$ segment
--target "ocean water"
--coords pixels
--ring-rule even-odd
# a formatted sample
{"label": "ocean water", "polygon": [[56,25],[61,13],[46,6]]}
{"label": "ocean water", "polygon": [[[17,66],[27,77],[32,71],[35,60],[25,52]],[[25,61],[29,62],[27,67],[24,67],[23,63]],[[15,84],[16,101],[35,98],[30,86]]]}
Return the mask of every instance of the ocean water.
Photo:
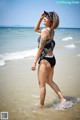
{"label": "ocean water", "polygon": [[[16,119],[23,120],[38,120],[36,119],[43,120],[50,120],[48,119],[55,120],[80,120],[80,71],[80,29],[63,29],[65,28],[60,29],[60,28],[55,30],[55,35],[54,39],[56,43],[56,45],[54,51],[54,55],[55,53],[57,63],[56,64],[54,79],[58,85],[59,85],[62,92],[67,101],[64,105],[65,106],[61,106],[60,101],[53,92],[48,88],[47,94],[46,96],[44,109],[40,109],[35,107],[35,104],[39,102],[40,97],[38,91],[39,87],[37,86],[36,75],[37,74],[32,71],[31,70],[31,66],[32,58],[36,55],[37,49],[37,39],[39,35],[40,34],[35,33],[33,28],[13,28],[7,27],[9,28],[0,28],[0,112],[4,111],[8,111],[9,113],[9,118],[12,120]],[[19,60],[16,62],[11,62],[11,64],[7,64],[10,63],[6,61],[14,61]],[[18,62],[22,59],[25,59],[20,62]]]}
{"label": "ocean water", "polygon": [[[19,28],[15,27],[1,27],[0,30],[0,66],[1,66],[5,65],[7,60],[11,60],[24,59],[25,57],[28,58],[34,57],[36,55],[37,47],[37,39],[39,35],[38,33],[34,32],[34,28],[32,27],[20,27],[22,28],[18,27]],[[74,53],[75,51],[76,56],[80,57],[80,29],[68,29],[62,28],[60,29],[61,28],[57,29],[56,28],[54,40],[56,41],[56,54],[58,50],[61,50],[69,52],[70,52],[72,49]]]}

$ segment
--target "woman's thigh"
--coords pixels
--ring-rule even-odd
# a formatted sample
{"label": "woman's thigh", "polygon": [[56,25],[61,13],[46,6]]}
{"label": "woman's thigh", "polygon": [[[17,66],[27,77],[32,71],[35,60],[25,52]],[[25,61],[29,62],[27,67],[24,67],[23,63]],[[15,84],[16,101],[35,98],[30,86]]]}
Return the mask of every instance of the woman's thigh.
{"label": "woman's thigh", "polygon": [[47,84],[49,84],[50,85],[53,81],[54,69],[54,67],[50,69],[48,73]]}
{"label": "woman's thigh", "polygon": [[38,78],[40,86],[45,86],[46,82],[48,78],[49,73],[48,75],[49,72],[49,69],[52,67],[49,65],[48,64],[46,61],[47,60],[42,60],[39,65],[38,68]]}

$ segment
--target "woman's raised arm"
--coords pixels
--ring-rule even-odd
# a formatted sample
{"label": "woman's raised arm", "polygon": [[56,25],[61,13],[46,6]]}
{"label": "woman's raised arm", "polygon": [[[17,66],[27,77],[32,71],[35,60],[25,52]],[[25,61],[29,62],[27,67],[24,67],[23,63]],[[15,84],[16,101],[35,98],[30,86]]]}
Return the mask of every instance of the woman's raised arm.
{"label": "woman's raised arm", "polygon": [[41,33],[42,29],[41,30],[40,25],[45,15],[46,14],[42,13],[35,27],[34,26],[34,31],[37,32]]}

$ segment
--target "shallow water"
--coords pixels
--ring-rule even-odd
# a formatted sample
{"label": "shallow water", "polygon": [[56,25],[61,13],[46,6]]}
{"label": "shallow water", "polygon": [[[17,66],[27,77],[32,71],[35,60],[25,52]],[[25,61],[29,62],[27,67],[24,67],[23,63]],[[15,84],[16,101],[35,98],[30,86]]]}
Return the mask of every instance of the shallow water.
{"label": "shallow water", "polygon": [[[37,39],[39,36],[39,34],[35,33],[33,28],[28,27],[24,28],[17,28],[3,27],[1,28],[0,29],[0,66],[4,66],[6,63],[6,61],[11,60],[9,61],[14,60],[23,59],[27,57],[28,58],[34,57],[36,53],[37,49]],[[55,34],[54,39],[56,43],[56,47],[54,48],[57,48],[53,51],[58,51],[60,50],[65,51],[67,50],[69,52],[73,50],[74,51],[75,51],[77,56],[79,56],[80,54],[80,29],[57,29],[55,32]]]}
{"label": "shallow water", "polygon": [[[55,71],[54,79],[57,84],[58,84],[66,99],[72,103],[70,104],[68,104],[66,109],[60,107],[59,104],[60,103],[59,100],[56,95],[53,91],[48,85],[47,87],[47,91],[46,96],[44,109],[40,109],[35,107],[35,104],[39,102],[39,88],[37,80],[37,70],[36,73],[31,71],[31,64],[33,60],[34,59],[27,59],[14,61],[10,61],[4,66],[0,67],[0,112],[5,111],[7,111],[9,114],[9,118],[12,120],[27,120],[48,120],[52,119],[51,120],[55,119],[56,120],[77,120],[75,119],[79,120],[80,118],[80,83],[79,85],[80,78],[79,80],[80,76],[79,71],[80,71],[80,67],[76,66],[76,59],[74,59],[72,63],[72,61],[66,61],[65,55],[62,54],[62,57],[60,56],[57,57],[58,61],[56,66]],[[72,60],[73,59],[73,55],[69,57],[69,56],[67,53],[68,59]],[[79,59],[78,58],[77,64],[79,63]],[[72,68],[74,68],[73,63],[75,66],[75,70]],[[68,106],[71,105],[73,106]],[[77,72],[76,70],[77,68]]]}
{"label": "shallow water", "polygon": [[[29,31],[27,30],[22,29],[21,32],[18,28],[17,33],[16,30],[12,30],[5,31],[3,36],[0,36],[0,38],[5,39],[1,41],[2,47],[0,47],[0,64],[1,62],[5,63],[0,67],[0,112],[5,111],[9,112],[9,119],[12,120],[80,120],[80,66],[80,28],[79,30],[69,29],[60,30],[60,29],[56,31],[58,35],[55,36],[56,42],[56,46],[54,50],[54,52],[56,59],[56,64],[55,69],[54,76],[53,80],[58,84],[63,94],[67,100],[68,101],[70,101],[65,104],[66,109],[62,108],[60,104],[59,100],[56,95],[51,88],[47,86],[47,92],[46,96],[45,105],[43,109],[35,108],[35,104],[39,102],[39,88],[37,80],[37,72],[32,72],[31,70],[31,66],[37,49],[35,49],[37,44],[35,40],[34,48],[32,45],[29,51],[29,48],[25,50],[25,47],[27,43],[26,38],[31,38],[31,33],[34,39],[34,35],[32,30],[32,33],[30,29],[29,34],[29,36],[25,36],[29,33],[25,34]],[[15,38],[16,38],[14,41],[14,37],[11,41],[11,38],[16,33],[16,34]],[[13,43],[14,43],[12,48],[8,47]],[[39,37],[36,33],[35,38]],[[19,46],[15,50],[15,48],[18,44]],[[22,39],[24,35],[24,39],[22,43]],[[9,39],[6,40],[6,35]],[[10,35],[11,31],[13,33]],[[21,41],[19,45],[18,43]],[[10,44],[6,44],[6,42],[8,43]],[[18,39],[21,38],[20,40]],[[32,51],[30,50],[33,49]],[[8,32],[8,36],[7,35]],[[16,42],[16,46],[15,45]]]}
{"label": "shallow water", "polygon": [[55,105],[53,105],[56,110],[63,110],[73,107],[74,104],[79,103],[80,103],[80,98],[76,98],[69,96],[65,96],[66,101],[63,105],[59,102],[61,101],[56,100],[54,104]]}

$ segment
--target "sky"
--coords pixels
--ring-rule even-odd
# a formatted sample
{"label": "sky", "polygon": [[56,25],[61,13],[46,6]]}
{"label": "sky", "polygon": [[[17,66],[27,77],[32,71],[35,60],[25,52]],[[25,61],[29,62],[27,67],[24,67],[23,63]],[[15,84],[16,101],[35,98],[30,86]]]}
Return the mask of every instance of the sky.
{"label": "sky", "polygon": [[[59,27],[76,28],[80,28],[80,0],[0,0],[0,26],[23,26],[34,27],[36,24],[39,18],[41,13],[45,10],[46,11],[53,11],[57,12],[58,16],[59,14],[60,23]],[[43,24],[40,25],[43,26]]]}

